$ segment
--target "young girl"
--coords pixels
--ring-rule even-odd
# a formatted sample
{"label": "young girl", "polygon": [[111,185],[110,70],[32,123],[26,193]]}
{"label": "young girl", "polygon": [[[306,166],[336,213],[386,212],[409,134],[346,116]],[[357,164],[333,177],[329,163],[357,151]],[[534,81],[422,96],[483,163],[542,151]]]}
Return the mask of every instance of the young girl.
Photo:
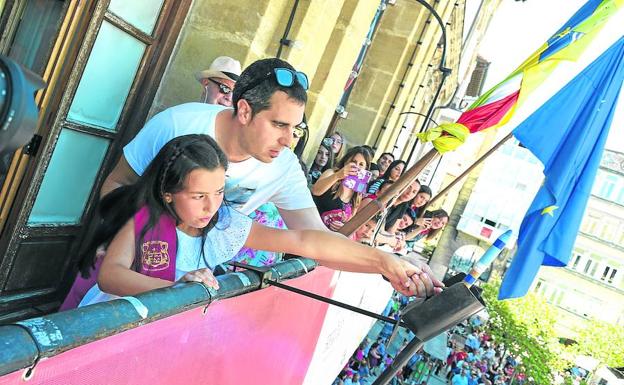
{"label": "young girl", "polygon": [[[397,251],[405,248],[405,240],[402,233],[399,235],[397,225],[401,219],[403,219],[409,207],[410,203],[415,197],[420,189],[421,186],[418,180],[415,180],[403,190],[403,192],[397,197],[389,208],[389,211],[384,223],[382,225],[382,231],[380,231],[375,239],[376,244],[381,245],[388,244],[393,250]],[[405,226],[407,227],[412,225],[410,224]]]}
{"label": "young girl", "polygon": [[358,146],[349,150],[336,166],[336,168],[325,171],[311,190],[315,203],[323,221],[327,227],[333,231],[337,231],[354,215],[362,199],[362,194],[357,192],[343,184],[343,180],[350,175],[357,175],[359,171],[368,169],[371,159],[370,153],[365,148]]}
{"label": "young girl", "polygon": [[432,192],[430,188],[426,185],[421,185],[418,192],[411,202],[411,208],[416,211],[417,214],[420,214],[420,210],[429,202],[432,196]]}
{"label": "young girl", "polygon": [[369,185],[368,194],[375,194],[380,187],[383,182],[389,180],[394,182],[398,180],[405,170],[406,164],[403,160],[394,160],[388,167],[382,176]]}
{"label": "young girl", "polygon": [[445,226],[448,223],[449,217],[448,213],[444,209],[439,209],[430,212],[426,212],[424,215],[425,219],[430,218],[424,225],[420,225],[408,234],[407,239],[416,242],[424,238],[427,242],[433,240],[436,236]]}
{"label": "young girl", "polygon": [[380,218],[377,214],[376,216],[370,219],[358,228],[353,234],[350,238],[357,242],[364,243],[369,245],[372,243],[372,239],[377,223]]}
{"label": "young girl", "polygon": [[402,254],[408,251],[409,247],[406,242],[406,235],[417,225],[415,225],[417,217],[415,211],[409,208],[403,215],[402,217],[395,221],[395,223],[392,227],[381,232],[376,241],[379,244],[387,244],[393,248],[393,252]]}
{"label": "young girl", "polygon": [[336,160],[337,159],[341,157],[345,144],[345,141],[344,136],[340,133],[336,131],[330,136],[331,142],[331,148]]}
{"label": "young girl", "polygon": [[98,284],[88,292],[81,304],[93,303],[119,296],[132,295],[154,289],[173,285],[175,281],[198,281],[216,289],[219,285],[211,271],[215,266],[231,259],[242,246],[271,251],[281,251],[314,258],[328,267],[341,268],[359,272],[380,272],[390,280],[395,289],[407,295],[412,294],[418,279],[433,293],[433,286],[442,286],[440,282],[431,277],[429,282],[430,269],[425,275],[420,269],[389,254],[361,245],[329,232],[309,230],[298,231],[274,229],[263,226],[223,204],[223,197],[227,159],[214,140],[206,135],[187,135],[176,138],[163,147],[136,184],[118,188],[103,198],[99,211],[99,219],[83,253],[83,269],[93,265],[92,259],[98,246],[104,244],[107,248],[98,276]]}
{"label": "young girl", "polygon": [[317,154],[311,167],[310,168],[309,173],[310,185],[315,184],[323,172],[329,169],[333,168],[334,162],[334,154],[332,151],[331,147],[321,144],[318,149]]}

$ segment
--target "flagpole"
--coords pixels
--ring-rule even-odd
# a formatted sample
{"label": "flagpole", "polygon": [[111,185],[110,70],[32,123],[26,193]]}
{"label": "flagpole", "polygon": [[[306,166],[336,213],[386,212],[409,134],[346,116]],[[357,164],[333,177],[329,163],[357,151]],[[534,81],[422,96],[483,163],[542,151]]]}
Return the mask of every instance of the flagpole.
{"label": "flagpole", "polygon": [[[407,186],[413,182],[424,168],[432,161],[440,155],[436,149],[432,149],[411,167],[394,183],[383,193],[375,200],[370,202],[356,213],[338,232],[348,237],[362,225],[372,218],[379,212],[385,210],[393,198],[401,193]],[[426,206],[430,206],[434,202],[441,198],[454,186],[512,137],[511,132],[478,159],[439,193],[432,198]]]}
{"label": "flagpole", "polygon": [[356,212],[356,215],[351,218],[338,232],[348,237],[358,229],[358,228],[369,220],[380,211],[384,210],[394,197],[399,195],[405,188],[415,180],[423,169],[440,154],[436,149],[432,149],[420,159],[411,167],[395,182],[383,193],[375,200],[370,202],[364,207]]}

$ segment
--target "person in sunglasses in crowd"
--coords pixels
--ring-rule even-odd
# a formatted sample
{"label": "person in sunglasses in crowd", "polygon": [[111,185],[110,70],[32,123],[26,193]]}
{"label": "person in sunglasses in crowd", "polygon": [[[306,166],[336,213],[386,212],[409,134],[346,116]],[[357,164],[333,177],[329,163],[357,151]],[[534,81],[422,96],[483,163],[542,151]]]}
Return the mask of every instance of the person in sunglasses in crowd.
{"label": "person in sunglasses in crowd", "polygon": [[[225,197],[229,204],[247,216],[264,203],[273,202],[277,207],[288,229],[326,229],[318,213],[297,158],[289,148],[295,128],[301,124],[307,99],[308,79],[304,73],[296,71],[288,62],[275,58],[257,60],[244,70],[236,83],[232,95],[233,108],[201,103],[187,103],[169,108],[154,116],[128,145],[124,147],[122,156],[103,184],[100,195],[103,196],[119,186],[135,183],[158,152],[167,142],[178,136],[197,133],[206,134],[214,138],[225,153],[230,164],[226,174]],[[431,288],[435,286],[432,272],[426,264],[417,265],[424,273],[411,276],[412,286]]]}
{"label": "person in sunglasses in crowd", "polygon": [[241,65],[239,61],[227,56],[220,56],[213,61],[208,69],[196,72],[195,77],[202,86],[202,93],[200,99],[201,103],[216,104],[228,107],[232,107],[232,90],[241,73]]}
{"label": "person in sunglasses in crowd", "polygon": [[334,153],[335,159],[337,159],[341,158],[344,152],[343,150],[345,147],[346,142],[344,137],[341,133],[336,131],[329,138],[333,140],[331,145],[333,153]]}

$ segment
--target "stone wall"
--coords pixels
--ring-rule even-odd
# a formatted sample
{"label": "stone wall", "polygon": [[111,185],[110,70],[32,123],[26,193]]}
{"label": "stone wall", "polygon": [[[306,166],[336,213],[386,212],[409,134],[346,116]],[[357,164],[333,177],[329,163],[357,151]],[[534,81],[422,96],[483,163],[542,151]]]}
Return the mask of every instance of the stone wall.
{"label": "stone wall", "polygon": [[[388,6],[352,94],[348,109],[348,118],[339,122],[338,130],[344,132],[350,144],[377,144],[380,150],[393,146],[398,131],[394,129],[383,130],[378,141],[377,136],[385,120],[389,128],[398,125],[398,112],[412,104],[420,85],[433,75],[431,70],[440,37],[440,30],[425,8],[413,0],[398,0],[395,5]],[[234,2],[224,2],[216,0],[195,0],[190,10],[152,108],[153,114],[173,105],[198,100],[202,90],[192,75],[195,71],[206,68],[216,56],[226,55],[237,58],[245,66],[260,58],[275,57],[294,2],[283,0],[242,0]],[[311,84],[306,111],[310,128],[310,139],[303,159],[310,162],[330,122],[379,4],[380,0],[300,0],[288,39],[299,41],[299,47],[284,47],[281,57],[308,74]],[[448,21],[453,10],[464,8],[455,5],[455,1],[442,0],[435,2],[435,9]],[[397,109],[388,116],[393,99]],[[422,109],[420,102],[416,109]]]}
{"label": "stone wall", "polygon": [[[278,0],[241,0],[234,2],[224,2],[216,0],[196,0],[191,8],[153,105],[152,114],[174,105],[197,100],[201,92],[201,88],[192,75],[195,71],[206,68],[215,57],[223,55],[231,56],[241,61],[243,68],[257,59],[276,56],[294,1]],[[320,142],[335,109],[373,17],[379,4],[379,0],[300,0],[288,38],[298,42],[299,47],[283,47],[281,58],[287,60],[298,69],[307,73],[311,81],[308,104],[306,109],[311,133],[306,156],[316,152],[315,143]]]}

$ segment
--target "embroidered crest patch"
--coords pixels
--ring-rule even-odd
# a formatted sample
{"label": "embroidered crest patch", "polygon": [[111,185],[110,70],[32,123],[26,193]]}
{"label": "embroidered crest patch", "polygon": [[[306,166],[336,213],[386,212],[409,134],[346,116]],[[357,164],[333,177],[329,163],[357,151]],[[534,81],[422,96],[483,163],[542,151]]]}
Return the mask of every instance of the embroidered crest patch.
{"label": "embroidered crest patch", "polygon": [[168,268],[170,264],[170,258],[168,250],[169,247],[168,242],[160,241],[147,241],[142,244],[142,263],[144,271],[160,271]]}

